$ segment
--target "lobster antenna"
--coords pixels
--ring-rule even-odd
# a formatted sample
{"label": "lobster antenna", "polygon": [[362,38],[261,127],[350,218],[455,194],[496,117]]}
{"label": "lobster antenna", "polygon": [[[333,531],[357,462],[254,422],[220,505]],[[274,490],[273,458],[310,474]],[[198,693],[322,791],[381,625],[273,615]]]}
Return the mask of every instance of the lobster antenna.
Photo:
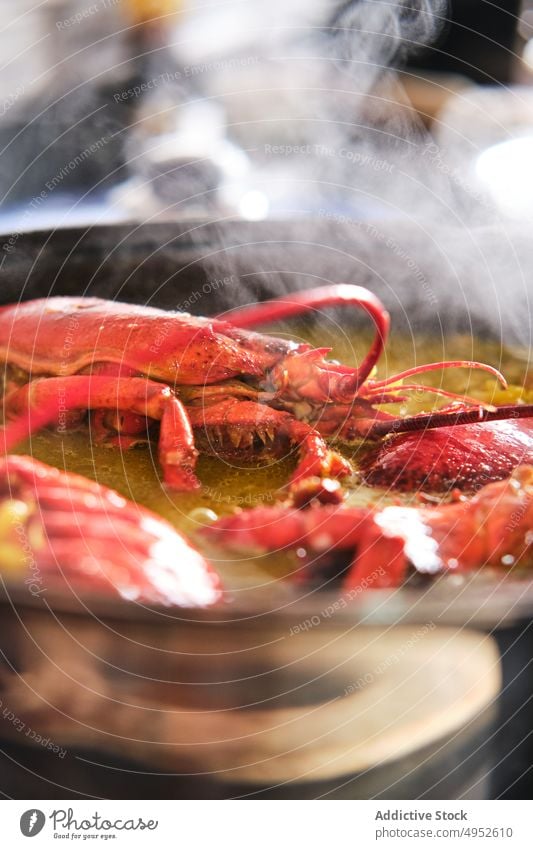
{"label": "lobster antenna", "polygon": [[350,385],[343,383],[346,393],[355,392],[371,373],[382,352],[389,333],[390,318],[381,301],[370,291],[362,287],[346,284],[326,286],[291,294],[290,299],[283,297],[240,308],[218,316],[238,328],[249,329],[261,324],[269,323],[329,306],[350,306],[362,309],[372,320],[376,328],[376,334],[369,350],[360,366],[353,369]]}
{"label": "lobster antenna", "polygon": [[[502,384],[503,388],[507,388],[507,382],[502,373],[494,367],[484,363],[476,361],[464,360],[449,360],[423,364],[415,366],[385,379],[372,381],[372,389],[379,389],[388,387],[409,377],[439,370],[464,368],[473,370],[475,369],[484,371],[497,379]],[[425,388],[421,386],[417,388]]]}
{"label": "lobster antenna", "polygon": [[443,413],[438,412],[388,420],[375,423],[368,431],[368,437],[380,437],[391,434],[415,432],[424,430],[503,420],[533,417],[533,404],[526,405],[509,405],[488,409],[481,406],[475,410]]}

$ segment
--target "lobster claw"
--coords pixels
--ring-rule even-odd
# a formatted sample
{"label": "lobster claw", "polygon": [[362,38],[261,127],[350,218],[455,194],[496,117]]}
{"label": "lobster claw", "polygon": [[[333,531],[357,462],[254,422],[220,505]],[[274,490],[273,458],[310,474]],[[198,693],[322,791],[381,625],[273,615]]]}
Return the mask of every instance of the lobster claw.
{"label": "lobster claw", "polygon": [[10,455],[0,460],[0,550],[4,577],[23,581],[32,595],[39,597],[49,588],[66,588],[75,593],[81,590],[110,593],[137,602],[185,606],[209,606],[221,598],[219,578],[200,553],[166,521],[142,507],[127,500],[116,492],[78,475],[59,471],[29,457]]}

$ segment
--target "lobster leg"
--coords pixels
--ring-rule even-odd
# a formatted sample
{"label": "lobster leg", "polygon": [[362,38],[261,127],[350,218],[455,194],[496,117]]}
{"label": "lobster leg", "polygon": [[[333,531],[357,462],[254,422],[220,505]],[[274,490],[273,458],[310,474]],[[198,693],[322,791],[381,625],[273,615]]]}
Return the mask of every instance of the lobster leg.
{"label": "lobster leg", "polygon": [[116,412],[123,410],[160,421],[159,458],[163,470],[165,483],[174,489],[186,491],[197,489],[200,485],[193,471],[198,453],[195,448],[191,429],[186,411],[169,387],[143,378],[122,378],[90,375],[38,379],[11,393],[4,401],[6,416],[13,419],[6,424],[3,431],[4,451],[8,451],[19,442],[38,430],[52,424],[61,424],[64,416],[73,410],[108,410]]}
{"label": "lobster leg", "polygon": [[355,393],[371,373],[383,350],[388,335],[390,323],[389,315],[380,301],[373,293],[359,286],[344,284],[327,286],[301,292],[240,308],[227,313],[222,317],[227,320],[235,327],[246,329],[299,315],[312,311],[319,312],[320,308],[332,306],[349,306],[359,308],[367,313],[376,327],[376,334],[371,347],[361,365],[355,369],[346,369],[346,374],[351,377],[351,391]]}
{"label": "lobster leg", "polygon": [[318,432],[305,423],[290,417],[285,425],[290,441],[299,447],[299,461],[296,469],[291,477],[290,488],[295,504],[302,505],[315,497],[324,502],[343,500],[341,494],[335,486],[331,487],[331,478],[336,479],[351,474],[351,468],[348,462],[337,453],[328,448],[326,444]]}
{"label": "lobster leg", "polygon": [[121,411],[110,414],[108,410],[99,409],[91,412],[90,419],[90,426],[91,438],[99,444],[126,450],[148,443],[148,436],[146,430],[146,418],[136,414]]}
{"label": "lobster leg", "polygon": [[316,496],[321,500],[338,500],[339,496],[330,479],[344,477],[352,472],[348,462],[337,453],[330,450],[318,432],[309,425],[296,419],[288,412],[280,411],[252,401],[242,401],[230,398],[209,406],[187,408],[193,429],[200,429],[207,443],[206,450],[215,455],[247,459],[254,459],[262,447],[268,448],[268,456],[282,456],[292,445],[298,448],[299,462],[290,482],[290,491],[296,500],[308,500]]}

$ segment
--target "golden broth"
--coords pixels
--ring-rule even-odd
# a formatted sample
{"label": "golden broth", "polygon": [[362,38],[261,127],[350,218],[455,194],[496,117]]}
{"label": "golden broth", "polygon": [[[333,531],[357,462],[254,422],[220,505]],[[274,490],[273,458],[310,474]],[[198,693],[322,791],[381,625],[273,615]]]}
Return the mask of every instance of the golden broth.
{"label": "golden broth", "polygon": [[[259,505],[271,505],[285,496],[284,487],[294,467],[294,459],[279,460],[254,468],[242,468],[238,463],[205,456],[200,457],[197,470],[203,489],[192,494],[170,493],[161,486],[156,446],[152,444],[126,452],[92,444],[87,430],[61,435],[46,431],[33,436],[30,442],[19,446],[18,453],[25,453],[54,466],[84,475],[117,490],[128,498],[143,504],[164,517],[187,536],[192,536],[205,519],[207,509],[221,516],[239,507],[246,508]],[[392,338],[379,364],[378,377],[383,378],[418,364],[449,359],[477,359],[502,369],[511,386],[505,391],[486,373],[469,369],[431,372],[422,376],[420,382],[476,397],[484,401],[498,404],[513,403],[520,398],[531,403],[533,398],[527,358],[523,353],[505,350],[497,343],[475,340],[466,336],[455,336],[448,339],[415,340],[396,336]],[[226,586],[236,592],[265,587],[298,565],[296,556],[273,556],[235,562],[235,558],[221,559],[211,550],[210,555],[221,575]],[[336,326],[329,331],[306,333],[304,337],[317,346],[331,345],[334,349],[331,356],[346,364],[356,364],[367,349],[371,338],[368,334],[344,335]],[[355,477],[346,483],[349,504],[364,505],[412,500],[413,496],[387,493],[364,486]],[[430,410],[443,403],[432,394],[416,391],[405,406],[388,406],[389,411],[404,414]],[[339,448],[356,466],[358,456],[363,446]],[[304,338],[296,331],[291,338]]]}

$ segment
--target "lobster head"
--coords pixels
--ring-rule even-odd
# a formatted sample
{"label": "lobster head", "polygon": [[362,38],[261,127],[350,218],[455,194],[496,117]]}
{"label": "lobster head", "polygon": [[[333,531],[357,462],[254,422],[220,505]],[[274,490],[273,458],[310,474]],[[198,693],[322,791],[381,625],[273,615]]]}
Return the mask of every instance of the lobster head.
{"label": "lobster head", "polygon": [[318,349],[301,350],[286,357],[271,370],[268,379],[269,387],[281,401],[294,404],[307,402],[311,407],[327,404],[348,404],[353,401],[374,365],[374,360],[371,364],[366,357],[362,368],[352,368],[324,358],[330,353],[331,348],[316,348]]}

